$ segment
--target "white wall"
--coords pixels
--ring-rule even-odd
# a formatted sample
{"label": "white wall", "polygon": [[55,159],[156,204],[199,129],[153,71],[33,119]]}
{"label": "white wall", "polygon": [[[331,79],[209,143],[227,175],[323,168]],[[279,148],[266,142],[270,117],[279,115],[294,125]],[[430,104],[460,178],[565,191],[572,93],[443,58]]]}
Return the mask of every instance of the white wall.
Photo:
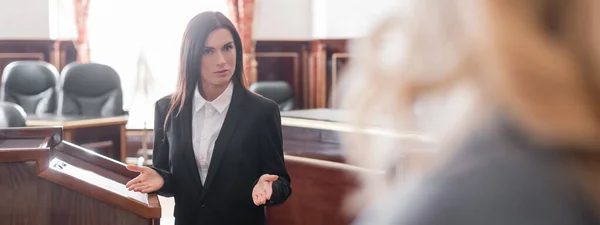
{"label": "white wall", "polygon": [[354,38],[364,36],[372,27],[375,24],[393,10],[403,5],[407,1],[397,0],[313,0],[312,15],[313,20],[312,25],[312,35],[313,39],[339,39]]}
{"label": "white wall", "polygon": [[77,38],[77,31],[75,23],[75,18],[74,11],[73,0],[48,0],[50,7],[50,16],[49,21],[50,29],[50,33],[49,37],[52,39],[64,39],[68,40]]}
{"label": "white wall", "polygon": [[257,0],[255,15],[254,36],[255,40],[300,40],[323,39],[343,39],[360,37],[366,35],[369,29],[386,14],[399,7],[403,7],[407,1],[405,0]]}
{"label": "white wall", "polygon": [[[311,27],[313,18],[311,16],[311,0],[257,0],[255,7],[255,21],[253,29],[253,37],[257,40],[308,40],[312,39],[312,29]],[[321,1],[325,0],[317,0]]]}
{"label": "white wall", "polygon": [[0,0],[0,39],[48,39],[49,27],[48,21],[49,13],[49,7],[48,0]]}
{"label": "white wall", "polygon": [[[397,0],[257,0],[255,11],[254,40],[300,40],[323,39],[339,39],[360,37],[366,33],[376,21],[392,9],[407,1]],[[76,31],[74,21],[72,0],[0,0],[0,39],[72,39],[76,37]],[[18,21],[18,23],[11,23],[11,21]]]}

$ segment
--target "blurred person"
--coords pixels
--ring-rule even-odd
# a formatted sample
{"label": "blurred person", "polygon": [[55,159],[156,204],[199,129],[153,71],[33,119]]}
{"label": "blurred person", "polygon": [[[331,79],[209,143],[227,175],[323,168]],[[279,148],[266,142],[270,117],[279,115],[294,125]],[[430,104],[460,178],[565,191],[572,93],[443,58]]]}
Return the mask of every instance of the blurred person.
{"label": "blurred person", "polygon": [[[424,151],[414,148],[409,139],[395,139],[383,144],[380,138],[359,133],[344,136],[349,162],[365,167],[392,170],[384,181],[373,177],[363,177],[363,186],[368,206],[354,223],[359,225],[372,224],[427,225],[431,224],[468,225],[482,224],[565,225],[599,224],[600,180],[600,97],[600,0],[468,0],[462,1],[420,0],[411,2],[407,11],[394,14],[375,27],[368,37],[353,44],[351,51],[352,58],[341,82],[338,102],[341,108],[351,109],[356,127],[364,127],[378,120],[386,120],[387,128],[396,132],[424,132],[439,140],[435,148]],[[417,158],[419,179],[411,182],[406,172]]]}

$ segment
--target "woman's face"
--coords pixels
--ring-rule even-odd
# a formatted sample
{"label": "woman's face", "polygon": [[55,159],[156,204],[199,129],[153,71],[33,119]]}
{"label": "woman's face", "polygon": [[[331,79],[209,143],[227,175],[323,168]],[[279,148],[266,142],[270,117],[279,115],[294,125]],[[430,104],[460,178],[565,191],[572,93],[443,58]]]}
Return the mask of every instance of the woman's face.
{"label": "woman's face", "polygon": [[202,50],[201,65],[201,78],[203,83],[220,86],[228,84],[233,75],[236,65],[236,50],[233,38],[231,32],[225,28],[219,28],[210,33],[206,40],[204,49]]}

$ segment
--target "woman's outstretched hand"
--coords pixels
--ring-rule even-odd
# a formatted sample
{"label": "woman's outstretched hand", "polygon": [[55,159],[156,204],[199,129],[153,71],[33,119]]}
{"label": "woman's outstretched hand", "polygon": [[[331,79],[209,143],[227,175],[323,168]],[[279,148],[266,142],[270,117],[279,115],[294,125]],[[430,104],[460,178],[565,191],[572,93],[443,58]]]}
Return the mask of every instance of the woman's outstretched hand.
{"label": "woman's outstretched hand", "polygon": [[131,191],[139,192],[144,193],[148,193],[156,191],[160,189],[164,185],[164,181],[162,177],[154,170],[148,167],[137,166],[133,165],[127,165],[127,169],[131,171],[141,173],[137,177],[133,179],[126,184],[126,188],[127,188]]}
{"label": "woman's outstretched hand", "polygon": [[272,186],[273,182],[277,180],[279,176],[275,175],[265,174],[261,176],[253,189],[252,197],[255,205],[259,206],[266,203],[271,198],[272,192]]}

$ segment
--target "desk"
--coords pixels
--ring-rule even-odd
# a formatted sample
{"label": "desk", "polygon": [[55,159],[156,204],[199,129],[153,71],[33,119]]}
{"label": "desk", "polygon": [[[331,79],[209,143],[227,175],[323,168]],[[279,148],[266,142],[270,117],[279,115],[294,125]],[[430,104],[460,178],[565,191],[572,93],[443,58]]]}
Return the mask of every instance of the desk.
{"label": "desk", "polygon": [[63,136],[64,140],[81,146],[86,148],[93,149],[97,151],[103,151],[99,153],[125,163],[126,153],[126,131],[125,126],[128,120],[128,116],[104,117],[66,116],[61,116],[48,114],[44,115],[36,115],[28,116],[26,125],[38,127],[43,126],[63,126]]}
{"label": "desk", "polygon": [[398,138],[403,138],[426,144],[435,141],[427,135],[413,132],[402,132],[400,133],[382,128],[384,126],[373,125],[365,128],[359,129],[354,128],[349,122],[349,118],[344,111],[333,109],[308,109],[306,110],[297,110],[281,112],[282,130],[284,150],[286,154],[317,159],[321,159],[338,162],[344,162],[344,153],[341,144],[340,135],[347,132],[362,132],[367,134],[374,135]]}

